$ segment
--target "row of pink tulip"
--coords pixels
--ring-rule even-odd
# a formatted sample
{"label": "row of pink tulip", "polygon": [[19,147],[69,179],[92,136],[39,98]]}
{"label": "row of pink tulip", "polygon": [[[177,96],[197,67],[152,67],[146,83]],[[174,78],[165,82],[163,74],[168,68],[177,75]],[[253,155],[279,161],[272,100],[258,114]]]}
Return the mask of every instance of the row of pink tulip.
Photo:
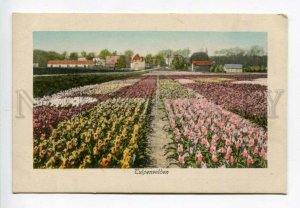
{"label": "row of pink tulip", "polygon": [[262,85],[254,84],[236,84],[228,82],[224,83],[197,83],[184,85],[186,86],[202,95],[211,101],[218,105],[219,105],[228,110],[238,114],[252,121],[265,128],[267,127],[267,87]]}
{"label": "row of pink tulip", "polygon": [[173,134],[173,144],[167,149],[180,167],[206,167],[210,168],[223,167],[267,167],[267,133],[264,129],[233,113],[225,110],[204,98],[197,99],[194,98],[190,99],[184,99],[166,100],[165,105],[170,124],[170,130]]}

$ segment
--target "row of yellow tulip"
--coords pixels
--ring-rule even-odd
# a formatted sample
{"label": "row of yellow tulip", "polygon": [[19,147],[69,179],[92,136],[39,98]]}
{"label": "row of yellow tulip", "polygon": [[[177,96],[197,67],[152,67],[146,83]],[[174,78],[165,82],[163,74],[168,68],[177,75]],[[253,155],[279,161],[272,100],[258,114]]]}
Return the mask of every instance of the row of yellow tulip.
{"label": "row of yellow tulip", "polygon": [[109,99],[100,103],[94,108],[88,111],[82,113],[68,120],[61,122],[56,129],[53,129],[49,137],[39,138],[39,142],[34,145],[34,168],[102,168],[106,167],[113,168],[126,168],[139,166],[140,158],[145,158],[144,152],[138,147],[144,142],[149,114],[151,99],[133,98],[118,98],[116,99]]}

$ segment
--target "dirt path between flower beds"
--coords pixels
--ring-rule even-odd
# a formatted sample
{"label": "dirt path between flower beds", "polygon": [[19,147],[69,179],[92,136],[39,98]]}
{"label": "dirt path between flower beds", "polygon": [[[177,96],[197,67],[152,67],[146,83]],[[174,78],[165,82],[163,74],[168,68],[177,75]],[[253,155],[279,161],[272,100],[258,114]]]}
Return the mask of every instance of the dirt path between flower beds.
{"label": "dirt path between flower beds", "polygon": [[149,146],[150,162],[149,167],[154,168],[165,168],[169,167],[169,163],[170,163],[167,158],[167,155],[165,155],[165,149],[171,141],[171,136],[164,129],[168,126],[168,122],[164,112],[163,111],[163,105],[160,99],[159,98],[159,86],[157,86],[156,97],[154,100],[154,104],[152,106],[151,116],[153,116],[153,118],[151,126],[153,131],[152,132],[149,137]]}
{"label": "dirt path between flower beds", "polygon": [[[172,137],[166,130],[169,124],[163,108],[164,108],[162,101],[159,97],[160,97],[159,84],[159,78],[157,81],[156,98],[154,99],[154,103],[152,106],[151,116],[153,116],[153,118],[151,126],[153,131],[152,132],[149,137],[149,148],[150,162],[151,160],[149,167],[154,168],[178,168],[178,166],[174,165],[175,161],[171,159],[167,159],[167,155],[165,155],[166,149],[168,147],[169,143],[172,143],[171,137]],[[197,93],[197,98],[202,98],[202,96]],[[192,90],[188,88],[187,87],[188,91],[192,91]],[[173,163],[171,166],[170,163]]]}
{"label": "dirt path between flower beds", "polygon": [[150,167],[155,168],[166,168],[169,166],[169,162],[167,158],[167,155],[163,155],[165,154],[165,149],[170,141],[171,143],[170,135],[164,129],[168,124],[167,118],[166,118],[164,113],[162,110],[163,106],[161,102],[159,100],[156,105],[156,103],[155,102],[152,108],[152,113],[151,113],[153,117],[152,123],[152,127],[153,131],[150,135],[149,140],[149,150],[150,158],[151,164],[150,162]]}

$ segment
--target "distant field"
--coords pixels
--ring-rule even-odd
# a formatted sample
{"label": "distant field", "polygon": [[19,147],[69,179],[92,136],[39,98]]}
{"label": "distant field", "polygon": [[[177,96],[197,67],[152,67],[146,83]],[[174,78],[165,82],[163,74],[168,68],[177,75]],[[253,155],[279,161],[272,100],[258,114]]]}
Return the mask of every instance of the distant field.
{"label": "distant field", "polygon": [[92,73],[111,72],[130,72],[134,70],[129,69],[118,69],[102,68],[97,69],[95,68],[33,68],[33,75],[37,75],[56,74],[69,74],[88,73]]}
{"label": "distant field", "polygon": [[139,76],[143,74],[142,72],[135,72],[137,73],[115,74],[98,74],[78,75],[73,74],[61,76],[43,76],[33,77],[33,96],[36,97],[40,97],[44,96],[51,95],[60,91],[69,89],[75,87],[94,84],[101,83],[109,81],[121,79],[125,79],[131,77],[135,77]]}

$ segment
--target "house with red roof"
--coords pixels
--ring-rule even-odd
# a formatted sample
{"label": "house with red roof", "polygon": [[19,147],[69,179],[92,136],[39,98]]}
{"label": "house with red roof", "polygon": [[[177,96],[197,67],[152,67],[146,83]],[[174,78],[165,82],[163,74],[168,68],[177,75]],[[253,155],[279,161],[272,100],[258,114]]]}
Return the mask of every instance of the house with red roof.
{"label": "house with red roof", "polygon": [[90,60],[49,60],[47,64],[47,67],[50,68],[86,68],[90,67],[94,65],[94,62]]}
{"label": "house with red roof", "polygon": [[198,70],[201,71],[207,71],[211,66],[215,64],[215,62],[210,60],[198,60],[196,61],[192,61],[192,71],[195,71],[195,68],[198,72]]}
{"label": "house with red roof", "polygon": [[130,68],[133,69],[137,70],[141,69],[145,69],[145,58],[139,55],[140,54],[135,54],[131,59]]}

